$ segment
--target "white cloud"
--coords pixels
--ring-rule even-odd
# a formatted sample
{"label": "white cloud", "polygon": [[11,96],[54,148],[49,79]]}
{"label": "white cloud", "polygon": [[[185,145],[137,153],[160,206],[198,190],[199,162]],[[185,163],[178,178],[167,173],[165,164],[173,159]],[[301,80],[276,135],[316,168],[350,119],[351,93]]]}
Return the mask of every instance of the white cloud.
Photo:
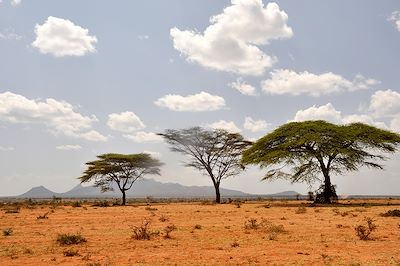
{"label": "white cloud", "polygon": [[370,88],[370,87],[379,83],[379,81],[372,79],[367,79],[360,75],[356,76],[352,82],[339,75],[329,72],[321,74],[314,74],[306,71],[298,73],[294,71],[286,69],[278,69],[271,72],[271,78],[263,81],[261,83],[262,90],[266,93],[282,95],[283,94],[287,94],[296,95],[305,94],[313,96],[319,96],[321,95],[344,91],[351,91]]}
{"label": "white cloud", "polygon": [[149,38],[149,36],[147,35],[138,35],[137,38],[142,41],[144,40],[148,40]]}
{"label": "white cloud", "polygon": [[388,21],[389,21],[393,22],[397,30],[400,32],[400,11],[395,11],[388,17]]}
{"label": "white cloud", "polygon": [[224,120],[219,120],[219,121],[209,124],[206,125],[209,127],[215,129],[223,129],[229,132],[236,133],[242,132],[241,131],[241,129],[236,126],[234,122],[230,121],[229,122]]}
{"label": "white cloud", "polygon": [[245,120],[244,124],[243,126],[245,130],[248,130],[252,132],[258,132],[267,130],[268,124],[265,120],[254,120],[250,117],[246,117]]}
{"label": "white cloud", "polygon": [[378,117],[381,116],[392,116],[397,114],[400,113],[400,93],[392,90],[384,90],[386,91],[379,90],[374,93],[371,97],[369,108],[369,110],[373,112],[374,115]]}
{"label": "white cloud", "polygon": [[72,105],[64,101],[60,101],[50,98],[43,100],[37,100],[29,99],[21,95],[15,94],[11,92],[0,93],[0,120],[1,120],[13,123],[33,123],[44,124],[53,134],[63,134],[72,137],[96,141],[105,141],[107,138],[96,131],[92,130],[92,123],[97,121],[96,116],[85,116],[75,111]]}
{"label": "white cloud", "polygon": [[11,3],[11,5],[15,7],[16,6],[20,5],[22,1],[20,0],[12,0]]}
{"label": "white cloud", "polygon": [[88,30],[79,26],[68,20],[49,16],[43,25],[36,24],[35,29],[36,39],[32,44],[32,46],[39,49],[42,54],[50,54],[56,57],[73,56],[82,56],[88,53],[92,53],[96,51],[94,46],[97,42],[97,38],[94,36],[90,36]]}
{"label": "white cloud", "polygon": [[154,102],[157,106],[167,108],[174,111],[190,111],[194,112],[211,111],[219,110],[225,106],[225,101],[222,97],[210,94],[203,91],[197,94],[185,96],[177,95],[167,95],[159,99]]}
{"label": "white cloud", "polygon": [[295,114],[294,121],[319,120],[324,120],[329,121],[335,123],[340,123],[341,121],[341,112],[336,110],[331,103],[328,103],[328,104],[317,107],[318,106],[314,105],[311,107],[304,110],[300,110]]}
{"label": "white cloud", "polygon": [[399,115],[391,120],[390,125],[390,129],[396,132],[400,133],[400,113]]}
{"label": "white cloud", "polygon": [[162,140],[164,139],[160,136],[152,132],[148,132],[141,131],[130,134],[125,134],[122,136],[134,142],[141,143],[149,142],[156,143],[164,141]]}
{"label": "white cloud", "polygon": [[244,95],[251,96],[255,96],[257,95],[256,88],[251,85],[246,83],[242,78],[238,78],[235,82],[230,83],[229,86],[237,90]]}
{"label": "white cloud", "polygon": [[151,151],[146,150],[142,152],[150,155],[154,158],[159,159],[161,158],[161,154],[160,152],[152,151]]}
{"label": "white cloud", "polygon": [[78,150],[82,148],[80,145],[59,145],[61,146],[56,146],[56,149],[59,150]]}
{"label": "white cloud", "polygon": [[293,120],[294,121],[320,120],[323,120],[338,124],[347,124],[359,122],[372,125],[378,127],[382,128],[387,129],[386,123],[375,121],[370,115],[364,114],[359,114],[343,115],[340,111],[336,110],[334,106],[330,103],[318,107],[315,105],[304,110],[299,110],[296,114]]}
{"label": "white cloud", "polygon": [[0,151],[14,151],[15,150],[14,147],[8,147],[0,146]]}
{"label": "white cloud", "polygon": [[261,0],[231,0],[232,5],[225,8],[222,13],[211,18],[210,24],[202,34],[196,31],[187,30],[183,31],[175,27],[170,30],[170,34],[173,40],[174,48],[186,56],[188,61],[199,63],[201,65],[215,70],[224,71],[247,75],[260,75],[264,73],[265,69],[270,67],[276,62],[276,58],[269,56],[259,49],[258,46],[268,44],[270,40],[289,38],[293,36],[293,31],[287,24],[288,17],[286,13],[279,8],[278,4],[274,3],[269,3],[265,7]]}
{"label": "white cloud", "polygon": [[111,129],[122,132],[131,132],[145,128],[146,126],[136,114],[132,112],[123,112],[119,113],[113,113],[108,116],[108,120],[107,124]]}
{"label": "white cloud", "polygon": [[6,29],[5,31],[1,32],[0,33],[0,39],[9,40],[14,40],[18,41],[22,39],[22,36],[19,35],[15,33],[13,29]]}

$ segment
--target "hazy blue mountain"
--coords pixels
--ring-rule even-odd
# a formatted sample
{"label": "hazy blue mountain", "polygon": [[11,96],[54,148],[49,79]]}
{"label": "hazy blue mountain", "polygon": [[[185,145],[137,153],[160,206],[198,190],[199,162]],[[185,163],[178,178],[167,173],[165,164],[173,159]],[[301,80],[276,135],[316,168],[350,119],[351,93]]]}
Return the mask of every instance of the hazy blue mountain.
{"label": "hazy blue mountain", "polygon": [[48,189],[43,186],[37,186],[39,187],[34,187],[30,189],[30,190],[23,194],[18,196],[18,197],[29,198],[51,198],[54,196],[59,197],[60,194],[52,191]]}

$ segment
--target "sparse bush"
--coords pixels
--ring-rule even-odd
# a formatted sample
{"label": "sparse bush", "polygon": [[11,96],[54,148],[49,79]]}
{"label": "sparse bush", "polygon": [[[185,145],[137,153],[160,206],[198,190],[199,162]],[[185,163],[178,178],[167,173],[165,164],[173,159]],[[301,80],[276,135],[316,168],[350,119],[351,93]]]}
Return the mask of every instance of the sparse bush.
{"label": "sparse bush", "polygon": [[79,252],[76,250],[67,250],[63,252],[64,256],[69,257],[80,256]]}
{"label": "sparse bush", "polygon": [[9,214],[13,214],[21,212],[20,211],[20,207],[18,206],[10,206],[5,208],[5,213]]}
{"label": "sparse bush", "polygon": [[75,201],[73,202],[72,202],[71,206],[74,207],[82,207],[82,203],[79,201]]}
{"label": "sparse bush", "polygon": [[134,226],[132,227],[133,233],[132,238],[136,239],[137,240],[150,240],[151,237],[156,235],[160,235],[158,231],[151,231],[150,228],[151,220],[149,219],[144,219],[141,224],[140,226]]}
{"label": "sparse bush", "polygon": [[233,248],[238,247],[239,247],[239,243],[235,240],[231,245],[231,247],[235,247]]}
{"label": "sparse bush", "polygon": [[202,229],[202,226],[200,224],[196,224],[194,227],[194,229],[198,229],[198,230]]}
{"label": "sparse bush", "polygon": [[61,245],[70,245],[84,243],[88,241],[82,236],[78,233],[79,234],[59,234],[57,238],[57,242]]}
{"label": "sparse bush", "polygon": [[161,215],[159,219],[160,222],[165,222],[169,220],[169,218],[164,215]]}
{"label": "sparse bush", "polygon": [[108,201],[104,200],[105,201],[98,201],[94,202],[92,206],[95,207],[109,207],[110,205]]}
{"label": "sparse bush", "polygon": [[11,228],[6,228],[2,230],[4,236],[11,236],[13,233],[13,229]]}
{"label": "sparse bush", "polygon": [[360,240],[366,240],[370,239],[370,235],[375,229],[376,231],[377,226],[378,225],[374,224],[374,220],[372,218],[368,217],[366,217],[365,220],[367,224],[367,226],[361,225],[359,225],[355,227],[356,235],[358,236]]}
{"label": "sparse bush", "polygon": [[385,213],[382,213],[381,216],[386,217],[400,217],[400,210],[396,209],[392,210],[390,210]]}
{"label": "sparse bush", "polygon": [[167,226],[164,229],[165,234],[164,238],[168,239],[171,238],[170,233],[176,230],[178,228],[175,225],[171,224]]}
{"label": "sparse bush", "polygon": [[299,207],[298,207],[295,212],[297,214],[303,214],[307,212],[307,209],[303,206]]}
{"label": "sparse bush", "polygon": [[257,221],[257,219],[253,218],[248,219],[250,220],[245,221],[244,226],[245,230],[246,229],[256,230],[259,229],[260,225]]}
{"label": "sparse bush", "polygon": [[39,219],[48,219],[48,212],[47,212],[42,215],[37,216],[36,218]]}

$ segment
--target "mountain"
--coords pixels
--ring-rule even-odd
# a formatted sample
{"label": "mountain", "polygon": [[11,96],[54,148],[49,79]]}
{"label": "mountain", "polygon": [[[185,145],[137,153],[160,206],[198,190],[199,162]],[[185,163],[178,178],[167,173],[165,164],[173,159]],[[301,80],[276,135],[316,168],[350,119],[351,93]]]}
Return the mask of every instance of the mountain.
{"label": "mountain", "polygon": [[43,186],[37,186],[39,187],[34,187],[25,193],[17,197],[28,198],[51,198],[54,196],[59,196],[59,193],[56,193],[48,189]]}
{"label": "mountain", "polygon": [[[152,179],[148,179],[142,180],[136,182],[131,189],[127,191],[127,197],[136,198],[143,198],[149,196],[159,198],[206,198],[215,196],[215,191],[213,187],[209,186],[186,186],[176,183],[164,183],[156,181]],[[79,184],[68,191],[63,193],[56,193],[49,190],[42,186],[33,188],[27,192],[17,197],[30,198],[50,198],[54,196],[65,198],[83,198],[106,197],[121,197],[121,194],[118,188],[114,188],[114,191],[110,191],[103,193],[101,193],[100,189],[92,186],[85,187]],[[221,188],[220,190],[222,197],[249,197],[253,195],[246,193],[240,191]]]}
{"label": "mountain", "polygon": [[281,192],[273,194],[268,195],[268,196],[277,197],[295,197],[301,194],[297,193],[299,192],[293,191],[284,191],[282,192]]}

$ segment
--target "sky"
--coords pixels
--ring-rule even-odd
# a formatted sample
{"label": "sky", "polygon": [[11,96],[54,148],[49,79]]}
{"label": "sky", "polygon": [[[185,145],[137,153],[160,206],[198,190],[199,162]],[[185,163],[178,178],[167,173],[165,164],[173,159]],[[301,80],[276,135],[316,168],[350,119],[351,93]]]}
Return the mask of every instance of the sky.
{"label": "sky", "polygon": [[[221,128],[240,133],[248,139],[255,141],[286,122],[321,119],[340,124],[362,122],[400,133],[400,2],[369,0],[310,1],[214,0],[102,1],[0,0],[0,196],[18,195],[35,186],[42,185],[56,192],[67,191],[79,183],[78,178],[85,169],[85,163],[104,153],[134,153],[147,152],[164,162],[161,176],[149,176],[161,182],[172,182],[187,185],[213,185],[208,177],[184,166],[185,157],[171,152],[168,147],[156,133],[194,126]],[[400,194],[400,156],[398,152],[384,162],[385,171],[364,169],[332,178],[339,194]],[[289,190],[304,193],[320,185],[292,184],[286,181],[260,182],[264,170],[251,166],[243,174],[222,181],[221,186],[250,193],[265,194]]]}

